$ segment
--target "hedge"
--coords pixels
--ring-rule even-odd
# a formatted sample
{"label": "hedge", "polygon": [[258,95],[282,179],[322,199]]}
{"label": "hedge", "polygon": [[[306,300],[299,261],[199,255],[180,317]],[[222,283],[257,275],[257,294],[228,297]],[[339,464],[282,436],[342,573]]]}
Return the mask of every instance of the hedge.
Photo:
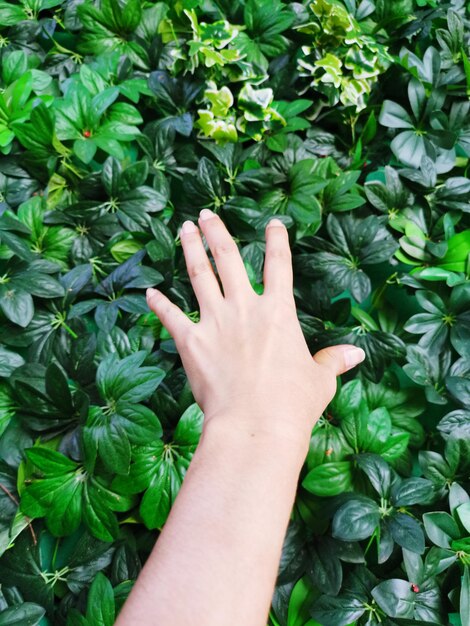
{"label": "hedge", "polygon": [[313,430],[284,544],[268,626],[470,626],[470,177],[470,15],[465,0],[319,0],[296,2],[277,0],[0,0],[0,625],[111,626],[167,518],[200,437],[203,415],[192,394],[172,338],[145,303],[145,288],[156,285],[196,322],[199,309],[187,275],[179,237],[180,226],[206,206],[219,214],[237,242],[253,289],[262,294],[265,224],[276,214],[288,228],[293,255],[295,296],[299,320],[311,352],[342,342],[363,347],[366,361],[339,378],[337,393]]}

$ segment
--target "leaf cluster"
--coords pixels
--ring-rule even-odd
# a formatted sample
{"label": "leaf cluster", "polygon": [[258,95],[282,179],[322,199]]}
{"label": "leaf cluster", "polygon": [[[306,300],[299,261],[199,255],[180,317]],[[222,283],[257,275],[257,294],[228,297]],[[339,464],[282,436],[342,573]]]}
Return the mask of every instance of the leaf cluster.
{"label": "leaf cluster", "polygon": [[470,14],[465,0],[313,0],[165,1],[113,0],[0,0],[0,624],[112,625],[168,517],[200,437],[204,416],[194,400],[172,337],[146,305],[145,288],[158,286],[195,322],[199,308],[186,271],[179,236],[180,225],[208,206],[222,217],[238,246],[254,291],[262,295],[266,224],[274,214],[287,226],[293,256],[294,292],[299,321],[310,352],[343,342],[363,347],[365,362],[339,378],[337,392],[313,430],[283,548],[268,626],[469,626],[470,622],[470,347],[470,102]]}

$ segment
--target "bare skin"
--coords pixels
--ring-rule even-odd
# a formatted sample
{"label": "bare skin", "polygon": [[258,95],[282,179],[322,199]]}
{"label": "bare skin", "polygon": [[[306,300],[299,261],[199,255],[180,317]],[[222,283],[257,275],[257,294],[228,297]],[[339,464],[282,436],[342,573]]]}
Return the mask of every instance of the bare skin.
{"label": "bare skin", "polygon": [[336,392],[336,378],[364,359],[364,351],[347,344],[326,348],[311,356],[297,317],[293,292],[292,260],[287,231],[280,220],[273,220],[266,226],[266,251],[263,296],[257,295],[251,287],[238,247],[220,218],[206,209],[200,213],[199,225],[214,258],[223,292],[205,250],[200,231],[192,222],[185,222],[180,235],[189,276],[200,307],[201,321],[195,324],[159,290],[148,289],[147,302],[173,337],[196,400],[204,413],[203,433],[180,491],[161,534],[114,626],[266,626],[284,538],[295,497],[299,475],[307,454],[312,428]]}

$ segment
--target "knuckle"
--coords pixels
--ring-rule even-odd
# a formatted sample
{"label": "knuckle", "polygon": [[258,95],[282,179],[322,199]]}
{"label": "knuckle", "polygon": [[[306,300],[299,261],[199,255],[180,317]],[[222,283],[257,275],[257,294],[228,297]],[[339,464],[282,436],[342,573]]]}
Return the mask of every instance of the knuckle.
{"label": "knuckle", "polygon": [[158,316],[163,320],[168,320],[170,317],[172,313],[173,309],[172,305],[169,303],[165,303],[159,307]]}
{"label": "knuckle", "polygon": [[212,267],[209,261],[202,261],[195,263],[191,264],[188,270],[189,275],[192,279],[202,274],[212,271]]}
{"label": "knuckle", "polygon": [[284,247],[276,245],[272,247],[269,251],[269,253],[270,257],[283,260],[289,261],[291,258],[291,253],[289,249],[289,248]]}
{"label": "knuckle", "polygon": [[176,305],[170,304],[166,304],[159,312],[158,316],[163,324],[167,329],[172,326],[172,322],[176,317],[177,313],[177,309]]}
{"label": "knuckle", "polygon": [[336,371],[335,360],[326,352],[324,352],[321,357],[317,357],[317,353],[313,357],[316,363],[321,369],[324,374],[325,374],[325,378],[334,378],[336,375]]}
{"label": "knuckle", "polygon": [[272,313],[275,318],[282,319],[290,319],[293,315],[295,311],[293,305],[289,302],[287,298],[281,297],[280,296],[275,298],[272,309]]}
{"label": "knuckle", "polygon": [[280,302],[280,306],[283,307],[284,311],[288,313],[295,314],[297,318],[297,312],[295,299],[294,295],[291,291],[290,293],[283,293],[279,298]]}
{"label": "knuckle", "polygon": [[200,349],[201,342],[198,334],[192,329],[186,332],[181,339],[181,346],[186,353],[192,354],[196,354]]}
{"label": "knuckle", "polygon": [[214,259],[218,260],[217,259],[224,256],[228,254],[233,254],[236,249],[236,245],[233,241],[227,242],[222,242],[218,243],[214,246],[213,253]]}
{"label": "knuckle", "polygon": [[330,347],[329,346],[325,348],[324,347],[324,351],[331,363],[335,363],[336,357],[336,351]]}
{"label": "knuckle", "polygon": [[199,242],[201,238],[200,233],[198,232],[183,232],[181,238],[181,242],[184,250],[185,247],[186,249],[190,246],[194,246],[194,244]]}

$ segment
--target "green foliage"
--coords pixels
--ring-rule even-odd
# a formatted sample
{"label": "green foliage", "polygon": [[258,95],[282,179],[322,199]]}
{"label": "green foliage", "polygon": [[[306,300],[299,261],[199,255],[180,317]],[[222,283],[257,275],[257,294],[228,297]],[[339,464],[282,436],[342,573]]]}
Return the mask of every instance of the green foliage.
{"label": "green foliage", "polygon": [[298,57],[298,68],[300,76],[307,76],[312,78],[309,86],[326,97],[326,103],[331,107],[339,102],[346,107],[355,106],[355,112],[361,112],[366,106],[366,99],[378,77],[388,68],[393,59],[388,51],[388,47],[369,34],[370,25],[367,21],[364,25],[359,21],[373,13],[375,8],[372,2],[362,2],[354,17],[351,10],[351,2],[343,4],[337,0],[314,0],[309,5],[312,21],[296,27],[301,32],[311,36],[312,43],[301,47],[302,56]]}
{"label": "green foliage", "polygon": [[363,347],[367,360],[339,379],[336,394],[313,430],[283,548],[268,626],[470,626],[470,174],[470,14],[464,0],[303,0],[120,1],[0,0],[0,624],[79,626],[113,623],[168,517],[200,437],[204,417],[192,395],[173,339],[147,306],[144,289],[157,285],[195,321],[200,317],[179,241],[179,226],[206,206],[219,213],[237,242],[254,291],[263,293],[264,226],[274,214],[287,226],[293,255],[295,297],[300,324],[311,352],[342,342]]}

